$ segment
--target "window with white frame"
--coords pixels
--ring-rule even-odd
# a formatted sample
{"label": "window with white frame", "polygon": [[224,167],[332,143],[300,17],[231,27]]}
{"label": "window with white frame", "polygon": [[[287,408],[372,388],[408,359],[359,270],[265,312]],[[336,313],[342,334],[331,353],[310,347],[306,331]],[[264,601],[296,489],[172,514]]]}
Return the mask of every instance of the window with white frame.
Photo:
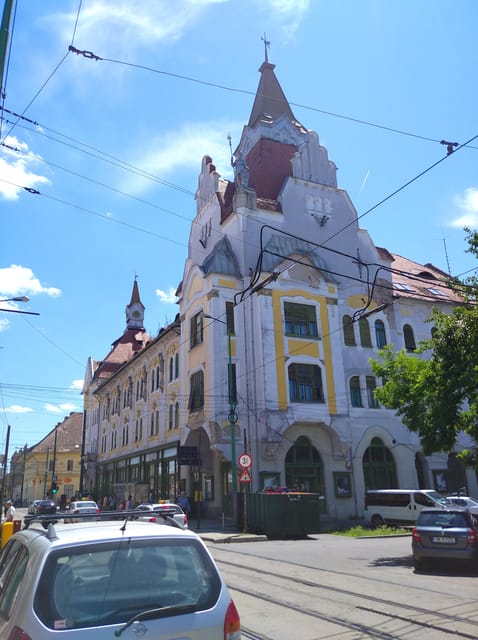
{"label": "window with white frame", "polygon": [[319,366],[311,364],[293,363],[288,368],[289,393],[291,402],[306,402],[325,403],[322,381],[322,374]]}
{"label": "window with white frame", "polygon": [[311,305],[301,304],[289,302],[284,302],[285,330],[286,335],[304,338],[318,338],[318,331],[315,306]]}
{"label": "window with white frame", "polygon": [[190,318],[190,349],[202,343],[203,341],[203,316],[201,311]]}
{"label": "window with white frame", "polygon": [[204,404],[204,375],[202,370],[200,370],[191,375],[190,380],[190,390],[188,406],[189,411],[193,412],[198,411],[203,408]]}

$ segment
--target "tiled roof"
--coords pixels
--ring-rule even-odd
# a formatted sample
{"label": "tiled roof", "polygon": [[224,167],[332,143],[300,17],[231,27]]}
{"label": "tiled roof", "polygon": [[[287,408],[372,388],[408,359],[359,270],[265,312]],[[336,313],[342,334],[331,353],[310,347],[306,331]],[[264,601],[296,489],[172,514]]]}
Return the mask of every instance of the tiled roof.
{"label": "tiled roof", "polygon": [[30,451],[45,452],[49,449],[53,451],[55,447],[55,431],[56,433],[56,451],[60,452],[75,451],[81,446],[83,425],[83,412],[73,412],[59,423],[48,434],[48,435],[36,445],[30,448]]}
{"label": "tiled roof", "polygon": [[[394,259],[390,266],[392,270],[392,279],[394,294],[400,297],[420,299],[430,302],[446,302],[454,304],[461,302],[462,299],[451,289],[448,283],[452,278],[440,269],[429,263],[423,265],[399,255],[395,254],[389,254]],[[387,251],[382,249],[379,251]]]}

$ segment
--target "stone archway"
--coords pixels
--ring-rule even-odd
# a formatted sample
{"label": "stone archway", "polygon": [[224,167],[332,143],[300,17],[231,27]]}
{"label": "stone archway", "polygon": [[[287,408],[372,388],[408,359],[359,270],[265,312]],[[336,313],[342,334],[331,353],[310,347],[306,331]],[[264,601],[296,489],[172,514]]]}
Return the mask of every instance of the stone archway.
{"label": "stone archway", "polygon": [[395,461],[391,452],[385,445],[381,438],[375,436],[371,441],[369,446],[365,451],[362,460],[363,473],[366,490],[379,489],[385,489],[398,488],[398,484]]}
{"label": "stone archway", "polygon": [[[285,474],[286,484],[289,489],[295,489],[308,492],[315,493],[325,496],[323,465],[321,457],[317,450],[306,436],[299,436],[292,447],[287,451],[285,458]],[[321,512],[326,510],[325,500],[321,500]]]}

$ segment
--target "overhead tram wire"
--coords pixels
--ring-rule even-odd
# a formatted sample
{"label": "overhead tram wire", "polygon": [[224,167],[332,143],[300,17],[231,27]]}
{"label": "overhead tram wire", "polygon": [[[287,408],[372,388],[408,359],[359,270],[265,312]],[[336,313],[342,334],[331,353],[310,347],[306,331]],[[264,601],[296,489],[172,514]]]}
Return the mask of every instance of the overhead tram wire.
{"label": "overhead tram wire", "polygon": [[[257,92],[232,87],[222,84],[198,79],[193,77],[166,71],[139,64],[111,58],[105,58],[96,55],[92,52],[79,50],[74,47],[70,47],[70,51],[87,58],[111,63],[134,68],[194,83],[235,93],[240,93],[246,95],[256,96]],[[408,132],[395,128],[352,117],[294,102],[288,101],[291,106],[333,117],[349,121],[355,123],[422,140],[440,144],[441,140]],[[270,96],[265,96],[269,99],[278,100],[280,99]],[[478,147],[468,147],[475,149]]]}
{"label": "overhead tram wire", "polygon": [[[3,108],[3,111],[12,115],[18,119],[14,126],[20,126],[28,131],[36,134],[80,152],[134,174],[154,181],[164,186],[169,187],[188,195],[195,196],[194,192],[190,190],[163,179],[150,173],[145,171],[134,165],[105,152],[91,145],[84,143],[46,126],[38,122],[25,117],[7,109]],[[47,135],[43,131],[18,124],[19,118],[32,124],[36,127],[50,131],[76,144],[71,144]],[[93,153],[75,145],[80,145],[97,153]],[[4,141],[0,141],[0,144],[5,145]]]}
{"label": "overhead tram wire", "polygon": [[84,212],[91,215],[101,218],[110,222],[114,222],[121,225],[132,229],[177,245],[183,247],[187,247],[187,244],[180,242],[157,233],[137,226],[92,210],[77,204],[72,203],[46,194],[41,192],[37,189],[22,186],[18,184],[0,177],[0,181],[4,182],[19,189],[24,190],[34,195],[39,195],[53,201]]}

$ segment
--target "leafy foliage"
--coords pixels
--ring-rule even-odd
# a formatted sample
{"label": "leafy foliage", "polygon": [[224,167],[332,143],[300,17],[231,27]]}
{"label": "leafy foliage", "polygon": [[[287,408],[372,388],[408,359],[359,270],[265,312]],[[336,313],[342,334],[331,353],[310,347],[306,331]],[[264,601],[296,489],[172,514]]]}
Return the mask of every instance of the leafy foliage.
{"label": "leafy foliage", "polygon": [[[435,310],[432,315],[435,325],[432,339],[420,345],[419,349],[412,356],[404,351],[394,352],[390,345],[380,351],[381,362],[371,360],[372,369],[375,375],[382,378],[383,386],[376,389],[376,397],[386,407],[395,409],[410,430],[418,434],[425,455],[440,451],[449,453],[455,450],[458,433],[463,432],[469,435],[474,444],[471,449],[462,450],[456,454],[464,463],[478,470],[478,305],[478,282],[476,278],[469,278],[464,282],[454,281],[455,290],[463,297],[463,305],[456,307],[450,314]],[[478,257],[478,233],[468,231],[469,252]]]}

